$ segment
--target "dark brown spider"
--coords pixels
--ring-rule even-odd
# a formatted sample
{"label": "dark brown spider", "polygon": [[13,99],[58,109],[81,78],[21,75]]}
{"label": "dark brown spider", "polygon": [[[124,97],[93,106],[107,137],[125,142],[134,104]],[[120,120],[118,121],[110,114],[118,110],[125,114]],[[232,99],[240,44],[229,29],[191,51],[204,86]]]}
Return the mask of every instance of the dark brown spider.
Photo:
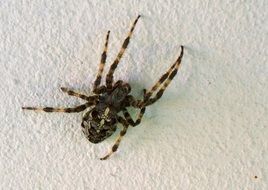
{"label": "dark brown spider", "polygon": [[[129,125],[134,127],[140,124],[142,118],[145,111],[146,107],[154,103],[162,96],[164,91],[176,74],[181,62],[183,55],[183,46],[181,46],[181,53],[175,62],[165,74],[163,74],[156,84],[149,90],[143,90],[143,100],[137,100],[130,94],[131,88],[129,84],[120,80],[114,83],[113,74],[127,47],[137,22],[140,17],[140,14],[134,22],[126,38],[123,43],[122,47],[115,60],[112,64],[106,78],[106,85],[100,86],[103,71],[106,60],[106,55],[110,31],[108,31],[104,48],[101,59],[97,76],[94,84],[93,93],[96,95],[89,96],[81,94],[65,88],[61,88],[61,90],[69,95],[78,97],[86,101],[86,103],[72,108],[60,108],[46,107],[42,108],[34,107],[22,107],[22,109],[50,112],[65,112],[67,113],[80,112],[90,107],[91,109],[84,114],[81,125],[83,132],[91,143],[97,143],[101,142],[113,134],[116,130],[116,126],[119,122],[123,125],[123,129],[120,132],[119,136],[109,152],[105,156],[99,159],[104,160],[110,157],[111,154],[117,150],[122,138],[126,133]],[[136,121],[133,120],[126,108],[131,106],[140,110],[139,114]],[[118,112],[122,112],[124,117],[120,116]],[[154,91],[157,93],[153,96]]]}

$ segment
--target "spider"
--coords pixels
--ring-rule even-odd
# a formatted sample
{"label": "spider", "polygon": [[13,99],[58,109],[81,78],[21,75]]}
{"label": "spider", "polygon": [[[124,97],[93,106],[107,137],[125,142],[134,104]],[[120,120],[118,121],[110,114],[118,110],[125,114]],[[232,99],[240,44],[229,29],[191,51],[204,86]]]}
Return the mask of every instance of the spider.
{"label": "spider", "polygon": [[[43,107],[22,107],[22,109],[49,112],[63,112],[68,113],[81,112],[89,108],[90,108],[83,116],[81,126],[83,132],[89,141],[93,143],[97,143],[101,142],[112,135],[116,131],[118,123],[122,124],[123,127],[113,146],[107,154],[99,159],[105,160],[111,156],[117,150],[122,138],[126,133],[129,126],[135,127],[140,124],[142,118],[145,112],[146,107],[156,102],[163,94],[169,84],[176,74],[182,60],[184,47],[181,45],[181,52],[175,63],[171,66],[167,72],[163,74],[156,84],[149,90],[143,89],[143,96],[142,100],[137,100],[130,94],[131,90],[131,86],[127,83],[120,80],[114,83],[113,75],[129,43],[136,25],[140,17],[140,14],[135,20],[127,36],[124,41],[120,50],[116,58],[112,64],[106,76],[106,85],[100,85],[101,83],[104,67],[106,61],[109,37],[110,31],[107,32],[104,48],[102,53],[98,71],[96,78],[94,82],[93,91],[94,95],[88,96],[71,90],[63,87],[62,86],[61,90],[71,96],[77,97],[86,101],[86,103],[75,107],[65,108]],[[128,111],[127,107],[133,107],[140,110],[136,119],[134,122]]]}

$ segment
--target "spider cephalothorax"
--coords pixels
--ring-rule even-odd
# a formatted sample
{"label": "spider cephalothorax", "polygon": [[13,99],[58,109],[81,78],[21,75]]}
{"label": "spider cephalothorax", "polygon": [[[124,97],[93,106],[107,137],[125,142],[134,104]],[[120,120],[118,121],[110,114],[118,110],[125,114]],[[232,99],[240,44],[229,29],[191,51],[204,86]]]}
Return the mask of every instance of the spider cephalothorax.
{"label": "spider cephalothorax", "polygon": [[[51,112],[65,112],[67,113],[80,112],[90,108],[84,115],[81,124],[83,132],[91,143],[98,143],[104,140],[110,136],[116,131],[118,123],[122,124],[123,128],[120,133],[120,134],[112,148],[101,160],[107,159],[111,154],[117,150],[122,138],[126,133],[129,126],[133,126],[134,127],[140,123],[145,111],[146,107],[157,101],[161,96],[176,74],[181,62],[183,55],[183,46],[181,46],[181,53],[175,62],[166,73],[165,72],[155,85],[149,90],[143,90],[144,94],[142,100],[137,100],[130,94],[131,88],[129,84],[120,80],[114,83],[113,76],[114,72],[124,53],[129,43],[136,24],[140,17],[139,15],[134,22],[128,34],[123,43],[122,47],[115,60],[112,64],[106,76],[106,84],[101,86],[100,87],[104,66],[106,61],[109,37],[110,32],[109,30],[106,36],[106,40],[99,67],[98,73],[94,83],[93,91],[94,95],[90,96],[75,92],[66,88],[61,88],[61,90],[71,96],[75,96],[86,101],[86,103],[72,108],[60,108],[46,107],[42,108],[34,107],[22,107],[23,109],[40,111]],[[139,113],[136,121],[133,120],[127,110],[128,107],[133,107],[139,109]],[[122,112],[123,116],[118,115]]]}

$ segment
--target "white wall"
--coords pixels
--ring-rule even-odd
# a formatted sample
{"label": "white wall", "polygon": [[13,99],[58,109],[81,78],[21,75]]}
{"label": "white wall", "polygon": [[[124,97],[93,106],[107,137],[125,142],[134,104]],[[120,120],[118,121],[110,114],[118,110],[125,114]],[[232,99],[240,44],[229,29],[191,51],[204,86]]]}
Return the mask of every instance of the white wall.
{"label": "white wall", "polygon": [[[0,184],[2,189],[193,189],[201,190],[214,189],[246,189],[263,190],[268,189],[268,131],[267,44],[268,23],[267,0],[249,1],[201,1],[197,0],[177,1],[135,1],[121,0],[99,1],[95,0],[21,1],[1,0],[0,5],[0,85],[1,89],[0,94]],[[89,93],[95,78],[106,32],[111,30],[108,58],[108,63],[112,62],[133,21],[138,14],[142,14],[130,44],[116,72],[116,79],[121,78],[133,85],[135,95],[140,94],[142,87],[150,88],[179,55],[181,44],[185,45],[185,53],[180,70],[160,101],[148,108],[142,123],[138,127],[129,129],[117,153],[105,162],[97,159],[104,155],[113,143],[118,133],[99,145],[91,144],[83,135],[80,128],[82,114],[38,113],[21,110],[21,106],[51,106],[78,105],[81,101],[65,95],[58,89],[63,86]]]}

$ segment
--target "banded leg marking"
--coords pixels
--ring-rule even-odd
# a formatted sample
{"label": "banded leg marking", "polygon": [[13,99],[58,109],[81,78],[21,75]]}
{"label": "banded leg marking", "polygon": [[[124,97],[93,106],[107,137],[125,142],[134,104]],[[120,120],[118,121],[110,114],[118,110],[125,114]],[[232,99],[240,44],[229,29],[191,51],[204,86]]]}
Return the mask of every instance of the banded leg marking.
{"label": "banded leg marking", "polygon": [[100,160],[105,160],[109,158],[114,152],[116,152],[123,137],[126,133],[128,128],[128,124],[126,120],[121,117],[119,117],[119,122],[123,124],[123,128],[120,132],[120,133],[111,149],[104,157],[100,158]]}
{"label": "banded leg marking", "polygon": [[123,114],[129,124],[134,127],[140,124],[142,118],[145,112],[146,108],[144,107],[142,108],[141,108],[136,121],[133,120],[130,115],[128,111],[126,110],[128,109],[124,109],[123,111]]}
{"label": "banded leg marking", "polygon": [[104,68],[104,66],[106,62],[107,54],[108,44],[110,31],[108,31],[106,37],[106,39],[103,52],[101,56],[101,61],[100,61],[98,73],[96,78],[94,84],[93,92],[95,92],[95,91],[100,84],[101,83],[102,75]]}
{"label": "banded leg marking", "polygon": [[88,100],[87,101],[91,99],[90,97],[83,94],[81,94],[77,92],[75,92],[64,87],[59,88],[64,92],[71,96],[74,96],[80,98],[84,100]]}
{"label": "banded leg marking", "polygon": [[111,66],[110,65],[110,69],[106,77],[106,85],[108,89],[111,89],[112,88],[113,78],[113,74],[115,70],[116,69],[118,64],[124,53],[130,41],[130,39],[131,37],[137,22],[140,17],[140,15],[138,15],[138,16],[134,22],[128,34],[128,35],[124,41],[120,50],[115,60]]}
{"label": "banded leg marking", "polygon": [[[144,100],[143,105],[146,106],[150,105],[157,101],[163,94],[165,90],[177,73],[179,67],[183,56],[184,51],[184,47],[182,45],[181,47],[181,51],[180,55],[177,59],[176,61],[170,68],[159,80],[152,88],[149,92],[146,93]],[[162,86],[158,92],[157,92],[155,96],[156,97],[150,98],[152,95],[161,85],[163,85]]]}
{"label": "banded leg marking", "polygon": [[40,108],[42,107],[22,107],[22,109],[27,110],[41,111],[48,112],[65,112],[67,113],[80,112],[93,105],[94,103],[94,101],[90,102],[88,102],[84,104],[80,105],[76,107],[70,108],[60,108],[46,107]]}

